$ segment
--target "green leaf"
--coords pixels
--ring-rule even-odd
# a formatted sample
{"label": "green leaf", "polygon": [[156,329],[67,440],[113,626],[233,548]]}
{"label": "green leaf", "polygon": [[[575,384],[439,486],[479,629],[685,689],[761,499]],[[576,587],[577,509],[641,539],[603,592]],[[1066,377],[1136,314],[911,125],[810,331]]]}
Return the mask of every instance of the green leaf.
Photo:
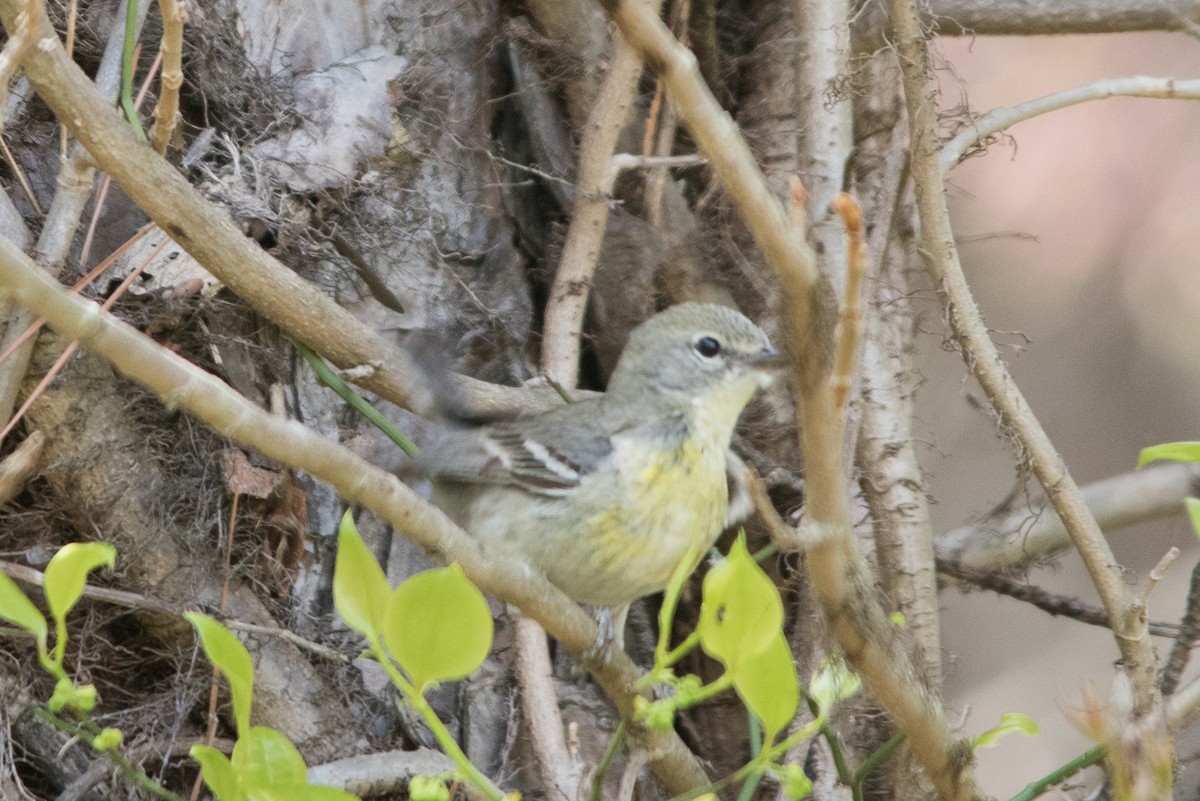
{"label": "green leaf", "polygon": [[1200,462],[1200,442],[1190,442],[1182,441],[1153,446],[1143,449],[1139,455],[1138,465],[1139,469],[1149,462],[1157,460],[1167,460],[1183,462]]}
{"label": "green leaf", "polygon": [[751,658],[737,661],[735,666],[729,668],[736,691],[746,705],[762,723],[764,731],[764,743],[771,744],[776,735],[790,723],[795,714],[799,700],[799,683],[790,647],[782,631],[777,629],[775,637],[765,650]]}
{"label": "green leaf", "polygon": [[188,753],[201,767],[201,774],[205,783],[218,801],[247,801],[246,795],[239,783],[231,762],[224,754],[211,747],[200,745],[193,745]]}
{"label": "green leaf", "polygon": [[1185,508],[1194,531],[1199,538],[1200,536],[1200,499],[1196,498],[1184,498]]}
{"label": "green leaf", "polygon": [[1031,736],[1040,734],[1040,729],[1032,719],[1022,713],[1002,713],[1002,721],[999,725],[971,739],[972,748],[993,747],[999,739],[1010,734],[1021,733]]}
{"label": "green leaf", "polygon": [[48,627],[45,618],[24,593],[6,574],[0,571],[0,618],[9,622],[32,634],[44,646],[48,633]]}
{"label": "green leaf", "polygon": [[256,791],[263,788],[302,786],[307,786],[307,768],[301,755],[288,738],[271,727],[255,726],[240,734],[232,754],[232,765],[239,782],[251,798],[256,797]]}
{"label": "green leaf", "polygon": [[431,682],[460,679],[475,671],[483,662],[490,651],[493,633],[493,621],[485,597],[466,577],[456,562],[447,567],[424,571],[403,582],[392,594],[386,608],[383,638],[387,648],[413,681],[418,693],[422,693]]}
{"label": "green leaf", "polygon": [[183,615],[196,630],[209,661],[226,676],[229,683],[237,731],[241,738],[250,728],[249,722],[253,693],[253,663],[247,650],[237,638],[215,619],[201,613],[189,612]]}
{"label": "green leaf", "polygon": [[358,533],[349,511],[347,510],[339,527],[338,546],[333,585],[334,604],[339,615],[351,629],[362,635],[373,645],[377,643],[382,632],[384,616],[391,590],[381,567]]}
{"label": "green leaf", "polygon": [[739,536],[725,559],[712,568],[705,577],[702,586],[702,605],[699,626],[701,645],[706,652],[733,670],[739,660],[750,659],[770,647],[781,630],[784,609],[775,585],[749,554],[743,536]]}
{"label": "green leaf", "polygon": [[115,567],[116,549],[111,544],[100,542],[68,543],[52,557],[45,571],[44,592],[53,619],[60,625],[81,596],[89,573],[100,566]]}

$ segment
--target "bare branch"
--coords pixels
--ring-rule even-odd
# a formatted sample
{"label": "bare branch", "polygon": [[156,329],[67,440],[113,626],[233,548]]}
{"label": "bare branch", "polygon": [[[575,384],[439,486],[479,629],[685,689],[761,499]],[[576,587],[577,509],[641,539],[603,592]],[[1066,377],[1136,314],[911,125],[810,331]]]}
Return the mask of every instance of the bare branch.
{"label": "bare branch", "polygon": [[943,172],[950,170],[974,147],[1015,124],[1049,112],[1084,102],[1121,96],[1134,97],[1200,100],[1200,79],[1183,80],[1138,76],[1103,80],[1057,92],[1010,107],[995,108],[975,119],[943,146],[939,158],[939,166]]}
{"label": "bare branch", "polygon": [[[1062,616],[1090,625],[1109,628],[1109,622],[1106,614],[1102,608],[1084,603],[1075,598],[1052,593],[1037,586],[1013,579],[997,571],[986,570],[944,560],[937,560],[938,574],[1027,603],[1053,616]],[[1161,621],[1148,621],[1149,632],[1155,636],[1176,637],[1183,628],[1178,624]]]}
{"label": "bare branch", "polygon": [[[384,518],[397,530],[442,562],[457,561],[471,580],[484,591],[519,608],[538,622],[577,658],[596,640],[597,626],[584,611],[539,574],[511,561],[491,558],[478,543],[393,476],[293,420],[282,420],[255,406],[223,382],[164,349],[148,337],[98,310],[97,305],[72,295],[45,274],[7,240],[0,238],[0,298],[29,308],[61,334],[80,341],[83,346],[110,362],[118,371],[156,393],[170,407],[192,413],[223,436],[330,484],[346,502],[364,506]],[[652,756],[652,768],[671,793],[679,793],[706,783],[705,773],[674,731],[645,733]],[[596,667],[594,674],[623,716],[632,716],[634,694],[631,688],[641,673],[623,653],[614,653],[609,661]]]}
{"label": "bare branch", "polygon": [[[932,0],[921,8],[921,24],[934,28],[940,36],[1011,35],[1017,36],[1116,33],[1147,31],[1189,31],[1200,19],[1200,3],[1195,0],[1057,0],[996,0],[992,3],[973,0]],[[854,27],[856,51],[870,51],[885,45],[886,15],[882,4],[868,3]]]}
{"label": "bare branch", "polygon": [[[1007,510],[979,522],[957,528],[937,538],[935,547],[939,558],[987,569],[1020,568],[1042,561],[1070,545],[1070,539],[1058,515],[1051,508],[1044,511],[1023,508],[1013,511]],[[1100,526],[1105,532],[1183,512],[1183,498],[1200,494],[1200,464],[1182,463],[1162,463],[1142,470],[1112,477],[1083,487],[1083,498]]]}
{"label": "bare branch", "polygon": [[1160,688],[1165,697],[1172,695],[1178,687],[1180,679],[1190,657],[1190,653],[1200,636],[1200,562],[1198,560],[1191,573],[1185,604],[1185,609],[1169,655],[1160,675]]}
{"label": "bare branch", "polygon": [[920,219],[920,239],[928,269],[945,296],[952,330],[968,363],[1003,422],[1065,523],[1103,602],[1135,696],[1137,713],[1153,713],[1160,706],[1153,646],[1122,577],[1120,567],[1068,470],[1007,370],[985,326],[962,271],[951,227],[938,163],[937,100],[929,51],[913,0],[890,0],[889,5],[897,39],[897,52],[904,85],[911,132],[912,170]]}
{"label": "bare branch", "polygon": [[163,61],[160,81],[161,89],[157,105],[154,111],[154,124],[149,137],[153,147],[160,154],[165,153],[171,137],[176,127],[179,104],[179,90],[183,83],[182,62],[182,44],[184,20],[184,12],[179,0],[158,0],[163,22],[163,30],[160,55]]}
{"label": "bare branch", "polygon": [[608,204],[616,174],[611,162],[619,134],[627,119],[642,66],[637,54],[623,39],[614,42],[610,67],[587,119],[581,143],[572,219],[545,311],[545,332],[542,345],[541,367],[552,378],[568,388],[577,384],[581,332],[592,281],[608,221]]}

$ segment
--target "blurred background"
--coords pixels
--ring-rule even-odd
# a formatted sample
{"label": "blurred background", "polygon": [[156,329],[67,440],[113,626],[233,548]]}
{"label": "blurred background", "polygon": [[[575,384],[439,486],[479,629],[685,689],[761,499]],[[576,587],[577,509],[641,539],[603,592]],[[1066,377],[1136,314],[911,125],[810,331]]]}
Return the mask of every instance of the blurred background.
{"label": "blurred background", "polygon": [[[1020,386],[1080,485],[1133,469],[1142,446],[1200,436],[1200,102],[1175,100],[1116,98],[1074,106],[1013,126],[1011,140],[951,170],[947,183],[963,265],[986,318]],[[945,654],[951,722],[965,716],[964,733],[974,734],[996,725],[1002,712],[1026,712],[1044,729],[1041,738],[1010,737],[979,753],[982,784],[1003,798],[1092,745],[1065,722],[1059,708],[1079,705],[1083,684],[1091,678],[1107,698],[1117,651],[1108,631],[1057,618],[989,592],[961,593],[953,588],[943,593]],[[1096,80],[1137,74],[1185,79],[1200,76],[1200,42],[1181,33],[1077,37],[942,39],[942,109],[965,103],[979,113]],[[926,381],[918,395],[918,436],[927,442],[920,456],[928,475],[935,531],[945,531],[988,513],[1017,483],[1012,453],[995,435],[991,417],[969,400],[985,400],[957,353],[942,349],[940,308],[930,297],[917,365]],[[1151,617],[1178,622],[1190,572],[1200,554],[1195,537],[1182,516],[1117,532],[1110,538],[1131,584],[1140,583],[1172,544],[1184,551],[1151,597]],[[1098,602],[1077,557],[1067,552],[1054,568],[1032,572],[1029,580],[1052,591]],[[1200,770],[1191,770],[1178,797],[1194,798]],[[1171,642],[1157,641],[1164,656]],[[1182,745],[1181,757],[1197,750]]]}

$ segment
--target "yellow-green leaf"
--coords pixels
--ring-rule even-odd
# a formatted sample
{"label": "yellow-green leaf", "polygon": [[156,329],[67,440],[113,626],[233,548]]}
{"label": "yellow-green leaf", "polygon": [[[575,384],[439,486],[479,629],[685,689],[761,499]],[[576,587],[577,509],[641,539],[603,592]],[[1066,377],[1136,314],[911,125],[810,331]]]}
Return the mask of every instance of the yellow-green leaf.
{"label": "yellow-green leaf", "polygon": [[781,630],[777,628],[775,637],[766,649],[750,658],[738,660],[728,668],[733,680],[735,690],[746,705],[762,723],[764,731],[764,743],[771,744],[776,735],[790,723],[795,714],[799,700],[799,683],[791,651],[787,641]]}
{"label": "yellow-green leaf", "polygon": [[1139,455],[1138,465],[1139,469],[1149,462],[1157,460],[1167,460],[1185,462],[1200,462],[1200,442],[1188,441],[1181,441],[1152,446],[1142,450]]}
{"label": "yellow-green leaf", "polygon": [[211,747],[200,745],[193,745],[188,753],[201,767],[201,777],[218,801],[247,801],[245,792],[241,788],[230,760],[222,753]]}
{"label": "yellow-green leaf", "polygon": [[253,693],[253,663],[247,650],[237,638],[215,619],[201,613],[189,612],[183,615],[195,628],[201,640],[202,646],[210,662],[225,675],[229,683],[237,730],[240,738],[250,729],[250,715]]}
{"label": "yellow-green leaf", "polygon": [[971,744],[974,748],[991,747],[995,745],[999,739],[1010,734],[1019,733],[1031,736],[1040,734],[1040,730],[1036,723],[1027,715],[1009,712],[1002,714],[1002,720],[999,725],[972,738]]}
{"label": "yellow-green leaf", "polygon": [[288,738],[271,727],[255,726],[240,734],[231,757],[232,766],[240,784],[252,798],[258,788],[284,787],[307,784],[307,768],[301,755]]}
{"label": "yellow-green leaf", "polygon": [[100,542],[68,543],[52,557],[45,571],[44,592],[53,619],[61,625],[67,614],[80,598],[89,573],[101,566],[114,567],[116,550],[111,544]]}
{"label": "yellow-green leaf", "polygon": [[1200,498],[1186,498],[1184,501],[1186,510],[1193,529],[1197,536],[1200,537]]}
{"label": "yellow-green leaf", "polygon": [[493,632],[493,622],[486,600],[455,563],[445,568],[428,570],[413,576],[401,584],[392,594],[386,608],[383,639],[389,651],[407,673],[420,694],[432,682],[460,679],[470,674],[482,664],[490,651]]}
{"label": "yellow-green leaf", "polygon": [[0,618],[8,621],[33,635],[44,646],[48,633],[48,627],[45,618],[24,593],[6,574],[0,571]]}
{"label": "yellow-green leaf", "polygon": [[378,562],[359,535],[349,511],[343,517],[339,529],[338,546],[333,585],[333,595],[336,611],[348,626],[374,644],[378,642],[382,630],[385,611],[391,594],[391,589]]}
{"label": "yellow-green leaf", "polygon": [[702,604],[699,625],[700,638],[703,649],[731,670],[739,660],[750,659],[772,646],[781,629],[783,618],[783,607],[776,587],[748,552],[743,535],[739,536],[731,548],[728,556],[709,571],[702,584]]}

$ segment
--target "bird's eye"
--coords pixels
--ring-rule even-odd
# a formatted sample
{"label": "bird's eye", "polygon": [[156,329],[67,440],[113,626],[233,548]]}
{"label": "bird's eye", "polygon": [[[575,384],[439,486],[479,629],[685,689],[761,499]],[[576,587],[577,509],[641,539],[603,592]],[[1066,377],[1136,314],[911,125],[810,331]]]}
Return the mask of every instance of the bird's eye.
{"label": "bird's eye", "polygon": [[712,358],[718,355],[721,351],[721,345],[716,339],[710,336],[705,336],[697,339],[693,345],[694,349],[702,356],[706,358]]}

